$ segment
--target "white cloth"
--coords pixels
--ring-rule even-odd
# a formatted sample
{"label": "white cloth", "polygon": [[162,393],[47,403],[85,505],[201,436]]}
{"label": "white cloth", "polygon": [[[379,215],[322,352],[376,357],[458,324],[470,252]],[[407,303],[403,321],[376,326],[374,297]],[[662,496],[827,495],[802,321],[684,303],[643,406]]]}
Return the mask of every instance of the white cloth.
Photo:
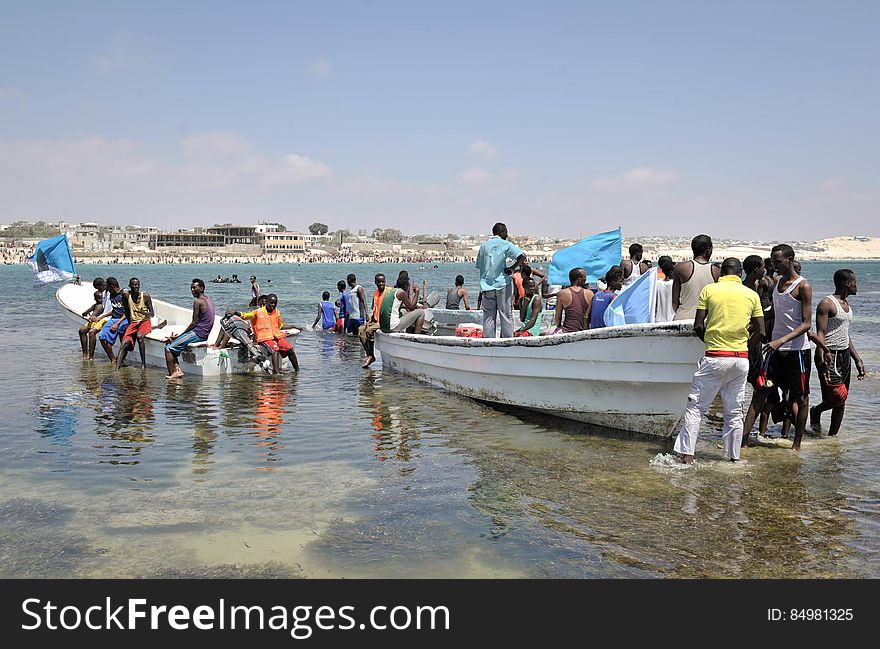
{"label": "white cloth", "polygon": [[404,315],[400,316],[396,324],[392,325],[391,331],[400,332],[404,331],[409,327],[415,324],[419,318],[425,317],[426,313],[425,309],[417,309],[410,312],[406,312]]}
{"label": "white cloth", "polygon": [[483,329],[484,338],[496,338],[496,317],[500,320],[501,338],[512,338],[514,329],[512,318],[512,305],[513,285],[511,281],[504,289],[482,291]]}
{"label": "white cloth", "polygon": [[723,415],[724,421],[722,435],[725,458],[738,460],[743,432],[743,406],[746,380],[749,367],[748,358],[724,357],[703,357],[700,361],[692,383],[682,426],[678,434],[674,447],[675,451],[684,455],[693,455],[699,432],[701,417],[705,414],[720,391],[723,404]]}
{"label": "white cloth", "polygon": [[673,280],[670,278],[663,280],[657,280],[656,287],[655,322],[669,322],[673,320],[675,311],[672,306],[672,290]]}

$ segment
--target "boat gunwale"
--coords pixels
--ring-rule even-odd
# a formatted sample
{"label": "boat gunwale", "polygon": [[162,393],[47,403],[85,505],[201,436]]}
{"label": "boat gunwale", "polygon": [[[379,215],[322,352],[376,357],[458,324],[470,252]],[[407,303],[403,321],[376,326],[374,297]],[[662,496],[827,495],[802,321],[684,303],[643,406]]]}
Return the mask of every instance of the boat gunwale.
{"label": "boat gunwale", "polygon": [[377,341],[387,337],[392,340],[439,346],[485,348],[516,347],[546,347],[592,340],[622,339],[641,337],[694,337],[693,320],[681,320],[672,322],[644,324],[631,324],[560,334],[531,337],[497,338],[492,339],[449,336],[430,336],[417,334],[377,332]]}

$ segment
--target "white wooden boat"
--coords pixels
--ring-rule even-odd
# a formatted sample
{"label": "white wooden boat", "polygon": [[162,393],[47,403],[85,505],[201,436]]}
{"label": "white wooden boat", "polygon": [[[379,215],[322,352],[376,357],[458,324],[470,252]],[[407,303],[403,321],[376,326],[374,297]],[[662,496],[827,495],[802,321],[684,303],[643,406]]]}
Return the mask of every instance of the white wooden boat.
{"label": "white wooden boat", "polygon": [[668,323],[629,325],[559,335],[508,339],[488,339],[377,333],[376,344],[384,367],[463,395],[487,402],[510,405],[608,428],[667,437],[677,432],[677,425],[683,413],[696,364],[704,352],[704,344],[693,335],[693,320]]}
{"label": "white wooden boat", "polygon": [[[215,322],[207,341],[188,345],[178,359],[183,373],[204,376],[217,376],[225,374],[241,374],[263,371],[249,360],[243,347],[235,340],[230,341],[230,347],[224,350],[210,349],[209,342],[215,341],[220,330],[220,316],[215,314]],[[162,329],[155,329],[145,337],[146,365],[166,369],[164,350],[165,342],[170,335],[181,333],[192,321],[192,310],[153,298],[155,316],[152,320],[154,326],[166,319],[167,323]],[[94,289],[90,283],[79,285],[69,283],[61,286],[56,292],[56,299],[66,314],[77,324],[82,325],[86,320],[80,315],[93,304]],[[126,360],[129,364],[140,362],[139,349],[131,350]],[[294,346],[298,328],[288,331],[288,341]],[[95,355],[104,353],[98,348]],[[115,344],[120,345],[121,336]]]}

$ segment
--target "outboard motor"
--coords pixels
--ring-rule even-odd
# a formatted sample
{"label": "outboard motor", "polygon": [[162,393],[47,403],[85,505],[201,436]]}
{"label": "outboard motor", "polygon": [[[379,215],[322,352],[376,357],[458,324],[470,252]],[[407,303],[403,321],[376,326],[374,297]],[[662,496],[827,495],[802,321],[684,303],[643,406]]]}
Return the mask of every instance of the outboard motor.
{"label": "outboard motor", "polygon": [[440,295],[436,292],[431,292],[426,297],[423,305],[426,309],[425,321],[423,326],[422,333],[431,336],[435,335],[438,329],[431,309],[437,305],[440,300]]}
{"label": "outboard motor", "polygon": [[256,344],[252,341],[249,333],[250,329],[249,323],[245,320],[233,314],[227,314],[221,320],[221,326],[226,333],[232,338],[239,342],[243,349],[246,353],[249,360],[261,366],[264,371],[271,371],[271,359],[267,351],[261,346]]}

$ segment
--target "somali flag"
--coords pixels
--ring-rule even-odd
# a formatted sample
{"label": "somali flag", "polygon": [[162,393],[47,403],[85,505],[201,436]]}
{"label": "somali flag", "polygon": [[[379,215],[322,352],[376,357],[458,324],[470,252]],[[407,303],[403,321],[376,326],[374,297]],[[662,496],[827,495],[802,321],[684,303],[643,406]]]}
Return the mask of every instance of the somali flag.
{"label": "somali flag", "polygon": [[651,268],[631,285],[617,296],[608,306],[604,314],[604,321],[606,326],[614,326],[626,324],[638,324],[653,323],[656,303],[657,268]]}
{"label": "somali flag", "polygon": [[587,275],[587,283],[594,283],[600,278],[604,276],[611,267],[620,263],[622,246],[621,229],[593,235],[558,251],[553,256],[550,265],[548,283],[565,286],[569,286],[569,272],[575,267],[583,267]]}
{"label": "somali flag", "polygon": [[64,233],[38,243],[33,255],[26,259],[34,274],[34,285],[38,286],[48,283],[71,280],[76,277],[73,259],[67,237]]}

